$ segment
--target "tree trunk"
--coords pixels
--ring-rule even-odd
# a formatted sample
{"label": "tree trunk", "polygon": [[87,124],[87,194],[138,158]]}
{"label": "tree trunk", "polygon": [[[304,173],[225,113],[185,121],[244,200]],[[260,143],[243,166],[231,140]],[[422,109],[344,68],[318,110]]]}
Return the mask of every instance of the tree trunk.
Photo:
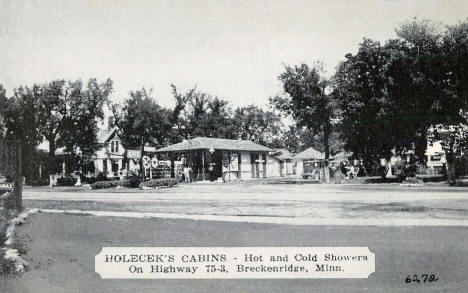
{"label": "tree trunk", "polygon": [[455,165],[455,161],[452,154],[448,154],[446,155],[447,167],[447,182],[451,185],[455,184],[456,182]]}
{"label": "tree trunk", "polygon": [[323,141],[324,145],[325,158],[324,169],[324,178],[326,183],[329,183],[330,181],[329,162],[329,141],[330,131],[327,126],[324,131]]}
{"label": "tree trunk", "polygon": [[140,158],[139,162],[140,168],[140,177],[143,182],[144,178],[145,180],[144,175],[143,158],[144,154],[144,144],[142,141],[140,148]]}
{"label": "tree trunk", "polygon": [[49,175],[56,173],[56,169],[55,152],[56,150],[55,139],[48,139],[49,143]]}

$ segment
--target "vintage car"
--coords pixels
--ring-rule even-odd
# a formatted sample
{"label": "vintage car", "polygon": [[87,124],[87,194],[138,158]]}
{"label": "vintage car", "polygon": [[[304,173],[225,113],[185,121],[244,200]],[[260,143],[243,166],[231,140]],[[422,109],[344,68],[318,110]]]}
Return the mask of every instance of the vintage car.
{"label": "vintage car", "polygon": [[311,160],[309,161],[304,161],[303,164],[303,172],[302,177],[305,179],[312,178],[316,180],[320,180],[323,179],[323,172],[325,164],[325,160]]}

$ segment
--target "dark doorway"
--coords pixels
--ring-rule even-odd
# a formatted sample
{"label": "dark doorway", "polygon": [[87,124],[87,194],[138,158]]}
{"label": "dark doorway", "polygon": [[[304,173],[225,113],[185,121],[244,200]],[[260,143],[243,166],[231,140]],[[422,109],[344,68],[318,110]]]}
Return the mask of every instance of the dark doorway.
{"label": "dark doorway", "polygon": [[216,179],[220,177],[222,177],[222,151],[218,151],[218,150],[214,152],[212,156],[212,163],[214,163],[213,170],[213,175]]}

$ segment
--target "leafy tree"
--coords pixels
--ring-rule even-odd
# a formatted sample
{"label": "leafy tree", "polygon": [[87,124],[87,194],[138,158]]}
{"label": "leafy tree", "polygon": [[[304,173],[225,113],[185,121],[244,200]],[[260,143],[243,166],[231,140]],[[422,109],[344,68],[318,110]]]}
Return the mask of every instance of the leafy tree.
{"label": "leafy tree", "polygon": [[204,126],[203,131],[198,130],[201,136],[235,139],[234,128],[232,116],[232,112],[228,101],[215,97],[208,100],[207,114],[206,115],[205,121],[202,121],[202,125]]}
{"label": "leafy tree", "polygon": [[409,150],[415,150],[418,158],[423,159],[427,143],[429,130],[437,125],[444,125],[447,129],[462,122],[461,114],[467,105],[466,91],[466,24],[460,24],[443,30],[430,22],[414,20],[403,25],[397,31],[398,38],[386,41],[385,45],[366,39],[360,45],[358,53],[346,55],[346,60],[340,65],[334,78],[335,86],[334,93],[341,111],[343,129],[346,147],[362,158],[368,167],[382,157],[389,158],[393,149],[399,154],[404,154]]}
{"label": "leafy tree", "polygon": [[197,91],[195,87],[184,93],[179,92],[176,86],[172,85],[173,94],[176,101],[176,105],[171,116],[176,129],[177,129],[179,139],[199,136],[208,137],[231,138],[235,138],[234,130],[234,126],[232,118],[232,114],[228,101]]}
{"label": "leafy tree", "polygon": [[57,167],[55,164],[55,152],[57,148],[57,141],[61,127],[67,112],[66,101],[69,94],[69,88],[67,88],[66,80],[56,80],[47,84],[36,86],[37,90],[35,93],[36,104],[37,104],[35,116],[38,122],[38,128],[39,132],[49,143],[49,152],[50,172],[57,172]]}
{"label": "leafy tree", "polygon": [[[49,143],[49,158],[52,167],[51,172],[57,171],[55,164],[55,152],[58,147],[65,146],[68,152],[72,155],[73,161],[77,161],[82,164],[89,160],[92,154],[97,147],[96,140],[96,126],[97,120],[103,116],[102,108],[112,90],[112,82],[109,78],[106,82],[100,84],[94,79],[90,79],[87,85],[87,89],[83,90],[82,81],[68,82],[64,80],[57,80],[35,87],[38,89],[35,93],[36,105],[36,111],[35,116],[38,123],[38,129],[40,133]],[[78,158],[75,155],[80,154]]]}
{"label": "leafy tree", "polygon": [[108,101],[108,97],[112,91],[112,82],[109,78],[106,82],[99,84],[96,79],[89,79],[85,89],[81,80],[68,83],[69,93],[65,102],[67,111],[61,122],[60,135],[57,141],[59,145],[65,146],[66,151],[70,154],[74,167],[84,168],[90,165],[93,156],[95,152],[99,147],[97,140],[97,122],[104,117],[103,107]]}
{"label": "leafy tree", "polygon": [[115,119],[115,123],[118,128],[119,134],[125,147],[129,148],[136,147],[140,147],[140,167],[142,172],[142,162],[144,147],[146,145],[160,147],[167,143],[167,138],[171,131],[172,127],[171,119],[172,111],[162,107],[156,102],[152,96],[152,92],[142,88],[141,90],[131,91],[130,96],[124,103],[120,111],[114,104],[113,111]]}
{"label": "leafy tree", "polygon": [[[285,66],[285,72],[280,75],[279,79],[283,84],[283,89],[286,95],[284,96],[277,96],[270,99],[270,103],[277,109],[288,115],[292,116],[298,126],[307,128],[316,134],[321,133],[323,136],[323,140],[325,159],[329,160],[330,150],[329,139],[333,129],[333,120],[335,116],[333,96],[326,93],[329,82],[324,78],[324,74],[320,64],[310,67],[304,63],[299,66]],[[329,180],[328,166],[325,169],[325,180]]]}
{"label": "leafy tree", "polygon": [[333,94],[340,109],[341,128],[343,138],[346,142],[346,149],[351,150],[355,156],[362,158],[365,166],[369,171],[374,170],[379,159],[383,157],[389,159],[395,142],[392,136],[391,120],[387,118],[392,116],[392,103],[387,97],[384,72],[387,65],[388,56],[380,44],[365,38],[356,55],[347,54],[344,62],[340,64],[333,79],[334,85]]}
{"label": "leafy tree", "polygon": [[432,122],[431,128],[429,132],[431,141],[439,141],[445,153],[447,164],[447,173],[449,183],[454,184],[457,176],[455,163],[457,159],[468,152],[468,45],[468,21],[447,27],[441,38],[440,45],[442,53],[438,55],[439,63],[439,74],[435,80],[437,81],[439,99],[437,99],[433,110],[435,118]]}
{"label": "leafy tree", "polygon": [[9,100],[6,96],[6,90],[4,89],[2,84],[0,84],[0,138],[2,138],[5,136],[7,129],[5,123],[5,114],[6,110],[9,106]]}
{"label": "leafy tree", "polygon": [[[410,109],[409,113],[423,119],[418,119],[419,123],[411,123],[417,127],[408,128],[408,137],[412,134],[417,139],[424,141],[428,139],[432,141],[439,140],[446,154],[449,182],[455,182],[455,159],[461,155],[461,149],[466,138],[466,119],[462,116],[468,109],[467,83],[468,79],[466,75],[468,68],[468,22],[443,28],[428,21],[414,20],[403,25],[397,32],[412,59],[411,63],[407,62],[406,69],[411,78],[413,99],[408,97],[409,104],[405,106]],[[419,153],[416,143],[416,151],[422,156],[425,148],[419,148]]]}
{"label": "leafy tree", "polygon": [[176,104],[172,112],[171,118],[170,120],[173,125],[173,130],[171,134],[171,142],[179,142],[188,136],[187,130],[189,126],[187,117],[188,113],[186,105],[191,99],[196,90],[196,87],[191,88],[190,90],[185,93],[181,93],[174,84],[171,84],[172,93],[176,102]]}
{"label": "leafy tree", "polygon": [[40,89],[36,86],[31,87],[33,88],[21,87],[14,90],[14,95],[9,98],[2,98],[2,105],[1,114],[4,128],[3,131],[7,140],[16,141],[21,141],[22,149],[23,174],[29,182],[32,177],[34,163],[36,159],[36,147],[42,142],[42,137],[38,130],[38,122],[35,114],[37,106],[35,99],[35,96]]}
{"label": "leafy tree", "polygon": [[235,110],[233,120],[235,130],[234,130],[238,137],[248,140],[255,141],[261,144],[270,146],[275,138],[280,134],[281,120],[277,114],[271,111],[266,111],[259,107],[254,105],[250,105],[245,107],[239,107]]}
{"label": "leafy tree", "polygon": [[31,88],[23,87],[15,89],[13,97],[2,102],[7,105],[2,111],[3,121],[6,131],[5,135],[11,139],[21,140],[24,144],[23,150],[24,156],[30,156],[25,160],[25,170],[29,170],[27,164],[32,162],[32,157],[37,146],[45,138],[49,143],[49,169],[51,173],[57,171],[55,152],[58,147],[65,146],[67,151],[72,155],[72,161],[79,164],[75,166],[81,166],[91,159],[92,155],[97,148],[96,139],[97,120],[103,116],[102,107],[106,101],[112,89],[112,81],[108,80],[104,83],[99,84],[95,79],[90,79],[87,85],[87,89],[83,89],[81,81],[69,82],[58,80],[43,84],[34,84]]}

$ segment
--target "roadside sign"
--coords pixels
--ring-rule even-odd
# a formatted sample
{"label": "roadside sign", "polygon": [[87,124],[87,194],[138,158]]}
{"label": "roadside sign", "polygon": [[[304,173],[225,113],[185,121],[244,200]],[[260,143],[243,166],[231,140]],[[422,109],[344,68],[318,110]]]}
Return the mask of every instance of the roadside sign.
{"label": "roadside sign", "polygon": [[151,165],[153,168],[157,168],[158,166],[158,159],[156,157],[152,157],[151,161]]}
{"label": "roadside sign", "polygon": [[150,157],[145,155],[145,156],[142,157],[142,163],[144,168],[146,169],[150,168],[151,164],[151,162],[150,164],[151,160]]}

